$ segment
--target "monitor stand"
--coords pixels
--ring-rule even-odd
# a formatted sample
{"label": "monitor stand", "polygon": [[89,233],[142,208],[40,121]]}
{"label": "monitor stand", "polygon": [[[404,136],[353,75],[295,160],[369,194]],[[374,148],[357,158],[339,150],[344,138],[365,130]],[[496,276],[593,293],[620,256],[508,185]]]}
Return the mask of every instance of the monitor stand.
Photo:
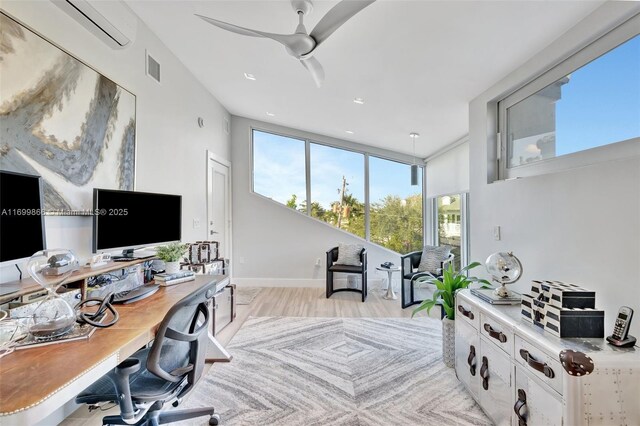
{"label": "monitor stand", "polygon": [[121,255],[117,256],[112,256],[111,259],[115,261],[127,261],[152,257],[154,256],[154,253],[146,251],[135,252],[134,249],[124,249]]}

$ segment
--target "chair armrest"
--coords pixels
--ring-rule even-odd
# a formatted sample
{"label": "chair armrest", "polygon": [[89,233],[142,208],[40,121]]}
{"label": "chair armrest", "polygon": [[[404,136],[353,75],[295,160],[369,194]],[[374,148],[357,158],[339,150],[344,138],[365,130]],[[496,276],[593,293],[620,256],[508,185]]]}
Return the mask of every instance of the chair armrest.
{"label": "chair armrest", "polygon": [[109,376],[113,382],[115,387],[122,418],[126,422],[132,421],[132,424],[136,423],[136,412],[133,404],[129,379],[130,375],[140,370],[140,360],[134,357],[130,357],[119,364],[114,371],[114,377]]}
{"label": "chair armrest", "polygon": [[360,254],[360,258],[362,265],[362,270],[365,271],[367,270],[367,254],[366,249],[363,248]]}
{"label": "chair armrest", "polygon": [[403,277],[408,272],[406,271],[413,272],[414,267],[415,269],[419,265],[422,253],[422,251],[414,251],[401,256],[401,267],[402,271],[401,273]]}
{"label": "chair armrest", "polygon": [[327,257],[326,268],[327,269],[337,260],[338,254],[338,247],[334,247],[326,252]]}
{"label": "chair armrest", "polygon": [[450,253],[447,259],[444,260],[441,264],[441,269],[440,273],[451,264],[453,264],[454,258],[455,260],[455,255],[454,253]]}

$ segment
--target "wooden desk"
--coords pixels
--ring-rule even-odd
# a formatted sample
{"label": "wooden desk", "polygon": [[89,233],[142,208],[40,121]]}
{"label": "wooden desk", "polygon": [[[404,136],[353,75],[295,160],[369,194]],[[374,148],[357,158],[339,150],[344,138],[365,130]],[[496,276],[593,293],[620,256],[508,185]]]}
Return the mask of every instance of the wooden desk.
{"label": "wooden desk", "polygon": [[[62,284],[66,285],[72,288],[80,288],[83,299],[85,296],[88,279],[95,276],[127,268],[142,263],[146,261],[156,259],[152,258],[139,259],[123,262],[108,261],[106,265],[95,268],[84,266],[73,272],[68,278],[64,280]],[[1,285],[12,285],[20,288],[17,291],[0,296],[0,304],[3,304],[16,298],[27,294],[44,290],[41,286],[29,276],[29,273],[25,270],[23,273],[23,279],[0,284]]]}
{"label": "wooden desk", "polygon": [[[43,419],[72,399],[89,385],[114,368],[122,361],[152,340],[161,321],[172,306],[184,297],[212,281],[216,281],[220,287],[229,282],[227,276],[198,275],[194,281],[161,288],[153,295],[140,301],[127,305],[117,305],[116,308],[120,315],[119,322],[110,328],[99,329],[87,340],[56,344],[42,347],[18,350],[0,359],[0,425],[31,425]],[[224,349],[209,332],[212,345],[217,352],[214,357],[221,361],[231,359]]]}

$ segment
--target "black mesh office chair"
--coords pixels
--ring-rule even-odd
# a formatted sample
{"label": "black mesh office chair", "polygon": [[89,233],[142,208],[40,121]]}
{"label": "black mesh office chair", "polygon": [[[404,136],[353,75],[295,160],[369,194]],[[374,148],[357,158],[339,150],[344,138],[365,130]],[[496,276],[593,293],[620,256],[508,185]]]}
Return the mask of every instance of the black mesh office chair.
{"label": "black mesh office chair", "polygon": [[181,300],[171,308],[162,321],[153,343],[150,348],[141,349],[118,365],[114,370],[100,379],[76,397],[76,403],[96,404],[104,402],[118,402],[121,412],[119,416],[107,416],[103,418],[103,425],[148,425],[153,426],[203,416],[210,416],[209,425],[217,425],[220,419],[212,407],[178,410],[162,411],[164,404],[173,401],[174,408],[194,386],[202,375],[208,342],[208,330],[210,326],[210,318],[207,303],[215,293],[215,281],[212,282]]}

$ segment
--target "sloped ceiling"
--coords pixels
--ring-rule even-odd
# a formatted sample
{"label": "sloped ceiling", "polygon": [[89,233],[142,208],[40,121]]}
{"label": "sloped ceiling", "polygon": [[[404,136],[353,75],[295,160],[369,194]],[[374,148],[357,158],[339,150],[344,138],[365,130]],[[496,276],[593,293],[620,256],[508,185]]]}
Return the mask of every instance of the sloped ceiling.
{"label": "sloped ceiling", "polygon": [[[421,134],[416,147],[418,155],[425,157],[468,133],[468,102],[561,35],[600,5],[603,1],[377,1],[358,14],[335,32],[316,52],[315,56],[324,66],[327,78],[323,87],[317,88],[304,68],[277,43],[270,40],[237,35],[212,26],[195,17],[197,13],[246,27],[277,33],[293,33],[298,20],[288,1],[146,1],[126,0],[130,6],[208,89],[233,114],[411,154],[410,132],[415,131]],[[304,21],[309,32],[324,14],[338,2],[332,1],[315,1],[313,13]],[[364,106],[353,103],[354,97],[364,98]],[[255,74],[256,81],[246,80],[244,73]]]}

